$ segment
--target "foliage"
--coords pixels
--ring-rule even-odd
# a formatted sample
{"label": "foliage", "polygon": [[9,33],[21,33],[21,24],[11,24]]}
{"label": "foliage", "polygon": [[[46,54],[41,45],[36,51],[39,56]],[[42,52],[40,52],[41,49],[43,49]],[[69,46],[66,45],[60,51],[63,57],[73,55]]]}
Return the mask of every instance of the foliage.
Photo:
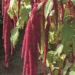
{"label": "foliage", "polygon": [[[34,0],[21,0],[20,5],[20,10],[18,4],[18,0],[10,0],[10,4],[8,9],[7,12],[11,19],[13,20],[15,15],[17,17],[16,26],[12,29],[11,34],[10,40],[14,47],[17,43],[19,35],[20,37],[19,30],[20,30],[25,28],[25,24],[26,26],[26,30],[23,42],[24,49],[32,49],[31,47],[34,47],[33,49],[38,49],[37,48],[38,45],[39,56],[40,57],[38,57],[42,64],[43,62],[45,66],[44,60],[45,62],[46,60],[46,67],[49,67],[50,69],[50,74],[53,75],[65,75],[69,73],[69,75],[74,75],[75,73],[75,1],[73,0],[45,0],[43,1],[39,0],[35,0],[35,3]],[[37,40],[37,46],[35,45],[36,43],[34,40],[36,41]],[[28,38],[27,39],[26,34],[28,35]],[[30,46],[30,45],[32,41],[32,45]],[[37,37],[37,39],[34,37],[38,36]],[[27,29],[28,27],[31,29]],[[34,46],[36,46],[36,48],[35,48]],[[23,54],[22,57],[24,57]],[[32,31],[27,31],[30,30]],[[49,24],[49,28],[48,26]],[[32,52],[34,52],[33,50]],[[31,26],[33,27],[30,27]],[[23,51],[24,53],[24,50]],[[29,37],[30,36],[30,38]]]}

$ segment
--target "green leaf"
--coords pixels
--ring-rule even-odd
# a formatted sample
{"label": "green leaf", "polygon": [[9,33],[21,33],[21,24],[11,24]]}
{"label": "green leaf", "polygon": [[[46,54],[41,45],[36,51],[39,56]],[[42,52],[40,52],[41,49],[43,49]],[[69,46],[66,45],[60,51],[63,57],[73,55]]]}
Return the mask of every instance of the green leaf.
{"label": "green leaf", "polygon": [[69,46],[72,45],[72,41],[67,42],[64,46],[63,51],[66,55],[67,54],[73,49]]}
{"label": "green leaf", "polygon": [[28,5],[30,4],[30,0],[24,0],[25,4]]}
{"label": "green leaf", "polygon": [[63,70],[62,71],[63,75],[65,75],[67,71],[67,70],[70,66],[70,63],[68,62],[66,62],[66,64]]}
{"label": "green leaf", "polygon": [[73,51],[75,54],[75,37],[73,40]]}
{"label": "green leaf", "polygon": [[11,42],[15,48],[15,46],[18,40],[19,35],[19,31],[17,27],[15,27],[11,32],[11,37],[10,38]]}
{"label": "green leaf", "polygon": [[49,16],[53,16],[53,15],[55,11],[53,10],[52,10],[49,15]]}
{"label": "green leaf", "polygon": [[71,70],[73,71],[70,71],[69,75],[75,75],[75,70]]}
{"label": "green leaf", "polygon": [[13,9],[8,9],[8,11],[7,12],[11,19],[13,19],[14,15],[13,11],[11,10]]}
{"label": "green leaf", "polygon": [[70,0],[63,0],[63,3],[65,3]]}
{"label": "green leaf", "polygon": [[50,65],[53,61],[54,51],[49,51],[47,54],[46,65],[48,68]]}
{"label": "green leaf", "polygon": [[74,62],[73,66],[70,71],[69,74],[70,75],[75,75],[75,62]]}
{"label": "green leaf", "polygon": [[75,4],[75,0],[71,0],[74,4]]}
{"label": "green leaf", "polygon": [[68,24],[64,24],[62,32],[62,34],[61,38],[62,42],[64,45],[69,41],[73,39],[73,31],[75,27],[75,21],[72,21],[72,22]]}
{"label": "green leaf", "polygon": [[60,55],[62,51],[64,46],[62,45],[64,44],[59,44],[57,47],[56,51],[54,55],[56,55],[60,56]]}
{"label": "green leaf", "polygon": [[38,4],[37,8],[38,10],[42,7],[43,3],[44,2],[42,2]]}
{"label": "green leaf", "polygon": [[45,18],[46,20],[53,7],[53,1],[52,0],[48,0],[44,8],[44,12]]}
{"label": "green leaf", "polygon": [[73,30],[73,51],[75,54],[75,27]]}
{"label": "green leaf", "polygon": [[13,19],[14,13],[12,9],[12,8],[14,4],[15,0],[10,0],[10,3],[9,8],[7,12],[12,19]]}
{"label": "green leaf", "polygon": [[63,25],[60,25],[56,32],[56,38],[62,30],[63,29]]}
{"label": "green leaf", "polygon": [[20,11],[21,15],[21,16],[18,20],[16,24],[16,25],[18,28],[23,29],[24,27],[24,25],[28,18],[30,10],[31,10],[31,6],[29,5],[25,6],[27,7],[22,7]]}
{"label": "green leaf", "polygon": [[54,36],[55,32],[53,31],[49,31],[49,42],[52,43],[54,42]]}
{"label": "green leaf", "polygon": [[[63,2],[64,3],[70,0],[62,0]],[[60,3],[60,0],[57,1]]]}
{"label": "green leaf", "polygon": [[53,75],[58,75],[58,70],[56,68],[53,72]]}
{"label": "green leaf", "polygon": [[13,19],[15,13],[16,17],[18,13],[17,14],[18,10],[18,5],[17,0],[10,0],[10,3],[9,8],[7,12],[12,19]]}

